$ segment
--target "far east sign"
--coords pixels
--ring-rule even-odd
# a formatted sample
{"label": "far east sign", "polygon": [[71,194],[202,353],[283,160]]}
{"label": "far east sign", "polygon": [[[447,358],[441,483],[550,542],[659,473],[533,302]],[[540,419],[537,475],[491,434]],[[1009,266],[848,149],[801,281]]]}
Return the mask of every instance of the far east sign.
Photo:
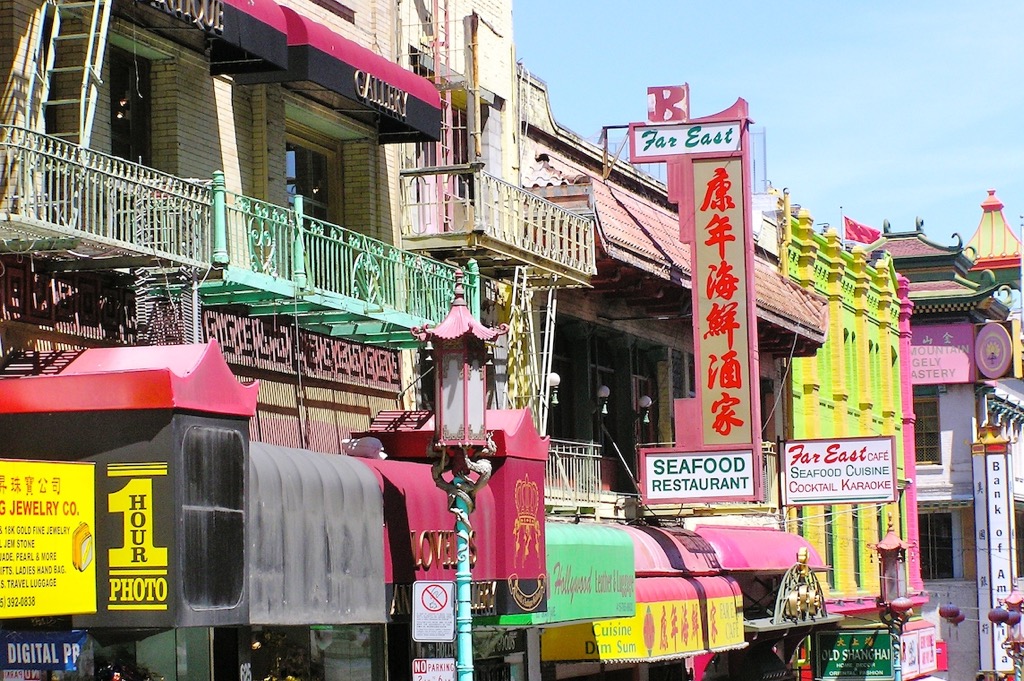
{"label": "far east sign", "polygon": [[751,450],[742,450],[707,452],[682,452],[677,450],[653,448],[640,450],[641,485],[645,503],[701,503],[709,501],[738,501],[751,499],[755,493],[754,457]]}
{"label": "far east sign", "polygon": [[640,163],[666,160],[670,156],[682,154],[701,154],[711,152],[737,152],[740,148],[740,122],[734,122],[696,124],[636,126],[630,128],[631,162]]}
{"label": "far east sign", "polygon": [[894,439],[889,437],[789,441],[785,443],[783,463],[784,504],[791,506],[823,504],[888,503],[896,501],[896,465]]}

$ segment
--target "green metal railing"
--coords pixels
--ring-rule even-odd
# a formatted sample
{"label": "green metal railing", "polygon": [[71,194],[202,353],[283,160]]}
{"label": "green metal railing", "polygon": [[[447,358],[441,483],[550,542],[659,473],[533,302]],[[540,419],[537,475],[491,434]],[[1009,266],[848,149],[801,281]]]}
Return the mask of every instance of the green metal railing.
{"label": "green metal railing", "polygon": [[209,237],[211,210],[210,188],[202,183],[185,180],[136,164],[21,128],[0,125],[0,210],[6,222],[0,229],[0,235],[9,238],[41,239],[75,238],[94,253],[151,256],[182,264],[197,265],[211,262]]}
{"label": "green metal railing", "polygon": [[403,237],[419,237],[431,235],[479,232],[587,277],[596,274],[594,220],[567,210],[556,204],[478,169],[456,169],[424,168],[402,171],[403,211]]}
{"label": "green metal railing", "polygon": [[[215,177],[214,190],[215,196],[223,192],[225,203],[223,237],[214,236],[227,244],[225,253],[218,252],[215,262],[248,269],[255,273],[294,282],[299,294],[319,292],[351,298],[366,303],[368,311],[395,310],[436,323],[444,318],[453,295],[456,267],[401,249],[382,241],[303,214],[301,196],[295,197],[295,209],[290,209],[222,190],[219,177]],[[474,295],[479,283],[467,279],[468,294]]]}
{"label": "green metal railing", "polygon": [[[26,250],[44,242],[63,242],[78,253],[152,257],[164,264],[219,270],[226,280],[233,271],[262,275],[265,282],[292,282],[292,287],[267,286],[267,290],[290,289],[296,295],[317,299],[319,312],[331,312],[332,306],[349,313],[355,308],[404,324],[442,321],[453,295],[455,267],[302,214],[302,197],[295,197],[295,208],[287,208],[225,190],[223,173],[215,173],[212,183],[185,180],[127,161],[21,128],[0,125],[0,241],[9,244],[27,241]],[[478,296],[479,282],[470,272],[466,282],[469,297]],[[214,282],[219,278],[215,270],[206,280]],[[247,282],[260,282],[260,276],[248,277]]]}

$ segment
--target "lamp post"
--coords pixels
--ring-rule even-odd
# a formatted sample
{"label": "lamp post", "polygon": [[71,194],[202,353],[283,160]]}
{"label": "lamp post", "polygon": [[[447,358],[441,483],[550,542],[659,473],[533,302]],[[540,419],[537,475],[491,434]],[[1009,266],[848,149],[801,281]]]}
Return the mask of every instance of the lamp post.
{"label": "lamp post", "polygon": [[507,324],[491,329],[476,321],[467,304],[463,282],[463,274],[460,269],[455,276],[454,297],[447,317],[435,327],[425,326],[411,329],[415,338],[431,345],[437,376],[435,383],[434,450],[439,454],[431,469],[435,484],[448,495],[449,510],[454,514],[457,546],[456,593],[456,672],[458,681],[473,681],[471,581],[469,542],[472,530],[470,515],[474,509],[476,493],[486,484],[491,474],[491,464],[485,457],[494,452],[494,444],[486,427],[487,383],[486,367],[488,356],[486,343],[508,332]]}
{"label": "lamp post", "polygon": [[996,625],[1006,625],[1005,637],[1002,646],[1013,664],[1014,676],[1015,681],[1021,681],[1021,666],[1024,661],[1024,633],[1021,622],[1022,616],[1022,603],[1024,603],[1024,595],[1014,589],[1002,602],[1001,606],[991,610],[988,614],[989,621]]}
{"label": "lamp post", "polygon": [[883,539],[874,546],[879,555],[880,594],[877,602],[881,608],[880,619],[887,627],[892,639],[893,671],[894,681],[902,681],[902,654],[901,639],[904,625],[911,615],[913,603],[907,596],[907,586],[905,565],[907,544],[895,532],[890,521],[888,532]]}

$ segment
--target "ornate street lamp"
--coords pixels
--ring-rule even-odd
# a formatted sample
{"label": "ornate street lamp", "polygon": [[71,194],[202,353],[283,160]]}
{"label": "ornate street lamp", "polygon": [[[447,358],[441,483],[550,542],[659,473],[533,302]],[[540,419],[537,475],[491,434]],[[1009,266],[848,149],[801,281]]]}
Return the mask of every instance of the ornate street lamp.
{"label": "ornate street lamp", "polygon": [[440,455],[431,468],[435,484],[448,494],[449,509],[456,517],[457,556],[456,583],[456,672],[458,681],[473,681],[471,581],[469,542],[471,530],[470,515],[475,507],[475,495],[487,482],[491,474],[491,463],[484,458],[494,452],[494,445],[486,426],[488,342],[508,332],[507,324],[491,329],[476,321],[467,304],[463,282],[463,272],[456,272],[454,296],[448,316],[435,327],[426,326],[413,328],[412,333],[419,341],[430,344],[437,373],[435,384],[434,448]]}
{"label": "ornate street lamp", "polygon": [[913,603],[907,596],[907,586],[905,565],[906,561],[906,551],[910,546],[895,533],[890,519],[889,529],[885,537],[873,547],[879,554],[879,562],[880,595],[877,602],[881,608],[880,619],[887,627],[892,639],[893,669],[894,681],[902,681],[901,646],[901,638],[904,626],[911,614]]}
{"label": "ornate street lamp", "polygon": [[1005,639],[1002,644],[1013,664],[1015,681],[1021,681],[1022,663],[1024,659],[1024,631],[1022,631],[1022,603],[1024,603],[1024,595],[1014,589],[1003,601],[1001,606],[992,610],[988,614],[989,621],[996,625],[1006,625]]}

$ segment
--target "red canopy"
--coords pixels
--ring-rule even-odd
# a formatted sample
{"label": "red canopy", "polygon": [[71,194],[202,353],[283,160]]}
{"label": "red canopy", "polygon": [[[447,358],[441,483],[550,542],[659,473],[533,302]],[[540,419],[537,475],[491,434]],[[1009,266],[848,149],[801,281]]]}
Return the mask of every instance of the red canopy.
{"label": "red canopy", "polygon": [[16,377],[0,380],[0,413],[78,412],[157,409],[178,409],[251,418],[255,413],[259,384],[241,385],[224,360],[215,339],[207,344],[102,348],[88,349],[56,375]]}

